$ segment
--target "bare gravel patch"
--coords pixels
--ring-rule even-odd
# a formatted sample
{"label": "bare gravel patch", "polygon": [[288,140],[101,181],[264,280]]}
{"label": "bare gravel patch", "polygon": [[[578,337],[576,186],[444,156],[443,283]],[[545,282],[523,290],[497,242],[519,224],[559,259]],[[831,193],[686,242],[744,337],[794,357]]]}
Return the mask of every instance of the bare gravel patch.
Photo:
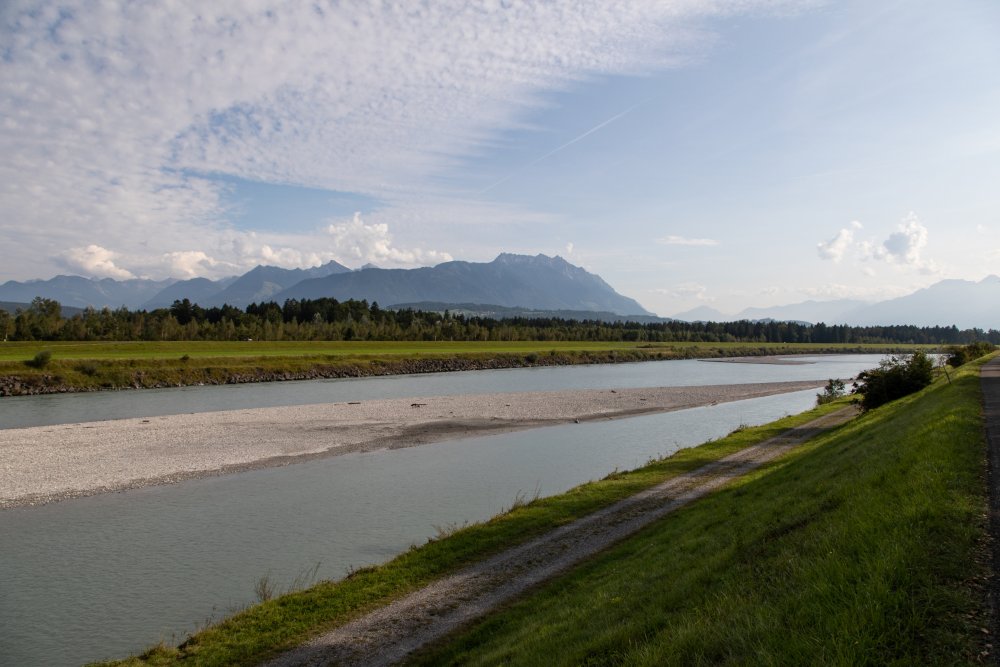
{"label": "bare gravel patch", "polygon": [[425,397],[239,410],[0,430],[0,509],[227,473],[359,451],[412,446],[435,441],[577,421],[614,418],[681,409],[821,387],[818,381],[752,384]]}

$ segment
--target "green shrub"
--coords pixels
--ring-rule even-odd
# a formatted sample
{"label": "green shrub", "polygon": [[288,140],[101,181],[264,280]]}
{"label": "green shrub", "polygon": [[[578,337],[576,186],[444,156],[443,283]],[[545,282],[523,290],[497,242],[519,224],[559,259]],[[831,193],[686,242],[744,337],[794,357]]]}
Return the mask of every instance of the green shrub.
{"label": "green shrub", "polygon": [[845,383],[841,380],[837,379],[830,379],[827,384],[822,393],[817,394],[817,405],[823,405],[831,402],[845,395],[846,391]]}
{"label": "green shrub", "polygon": [[24,362],[28,366],[33,368],[42,369],[46,367],[50,363],[52,356],[52,352],[49,350],[41,350],[33,358]]}
{"label": "green shrub", "polygon": [[964,346],[955,346],[949,349],[950,356],[948,358],[947,363],[954,367],[958,367],[968,362],[979,358],[993,352],[997,349],[995,345],[984,341],[977,341]]}
{"label": "green shrub", "polygon": [[96,363],[84,361],[76,364],[73,368],[80,373],[87,376],[94,376],[98,370]]}
{"label": "green shrub", "polygon": [[878,367],[860,373],[854,385],[854,392],[860,395],[860,403],[862,410],[866,411],[918,391],[930,384],[933,378],[933,363],[922,350],[909,355],[893,356],[883,360]]}

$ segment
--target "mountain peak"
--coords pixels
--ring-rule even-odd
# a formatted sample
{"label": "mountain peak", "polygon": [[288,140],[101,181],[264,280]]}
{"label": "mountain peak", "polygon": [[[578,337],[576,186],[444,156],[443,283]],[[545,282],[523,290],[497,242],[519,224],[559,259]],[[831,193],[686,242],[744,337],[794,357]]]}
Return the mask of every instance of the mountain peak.
{"label": "mountain peak", "polygon": [[519,265],[540,265],[545,266],[568,265],[567,261],[558,255],[551,257],[541,253],[534,256],[503,252],[499,254],[492,263],[496,264]]}

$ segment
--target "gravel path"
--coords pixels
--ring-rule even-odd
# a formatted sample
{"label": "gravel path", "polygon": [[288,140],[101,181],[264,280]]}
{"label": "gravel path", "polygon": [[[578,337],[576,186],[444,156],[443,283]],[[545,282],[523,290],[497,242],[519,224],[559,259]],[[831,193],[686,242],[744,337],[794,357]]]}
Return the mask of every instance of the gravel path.
{"label": "gravel path", "polygon": [[846,421],[855,414],[854,408],[846,408],[696,470],[682,475],[443,579],[323,635],[266,663],[270,667],[288,667],[304,665],[390,665],[403,659],[411,652],[486,614],[537,584],[597,553],[680,507],[710,493],[738,477],[789,451],[793,447],[827,429]]}
{"label": "gravel path", "polygon": [[577,421],[613,418],[693,407],[820,387],[822,383],[806,381],[735,385],[521,393],[414,398],[253,409],[0,430],[0,509],[177,481],[202,476],[228,473],[358,451],[411,446],[445,439]]}

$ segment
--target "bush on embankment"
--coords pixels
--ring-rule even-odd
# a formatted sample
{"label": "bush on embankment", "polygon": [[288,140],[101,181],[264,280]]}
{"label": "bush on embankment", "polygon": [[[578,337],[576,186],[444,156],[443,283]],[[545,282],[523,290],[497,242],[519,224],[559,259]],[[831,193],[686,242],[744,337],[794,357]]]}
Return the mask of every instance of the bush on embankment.
{"label": "bush on embankment", "polygon": [[862,410],[867,411],[921,390],[933,381],[933,364],[928,356],[922,351],[918,351],[906,356],[892,356],[883,360],[877,368],[867,370],[860,373],[854,385],[854,391],[859,397],[859,404]]}
{"label": "bush on embankment", "polygon": [[947,363],[954,367],[958,367],[996,351],[997,347],[991,343],[980,341],[963,346],[955,346],[950,348]]}

